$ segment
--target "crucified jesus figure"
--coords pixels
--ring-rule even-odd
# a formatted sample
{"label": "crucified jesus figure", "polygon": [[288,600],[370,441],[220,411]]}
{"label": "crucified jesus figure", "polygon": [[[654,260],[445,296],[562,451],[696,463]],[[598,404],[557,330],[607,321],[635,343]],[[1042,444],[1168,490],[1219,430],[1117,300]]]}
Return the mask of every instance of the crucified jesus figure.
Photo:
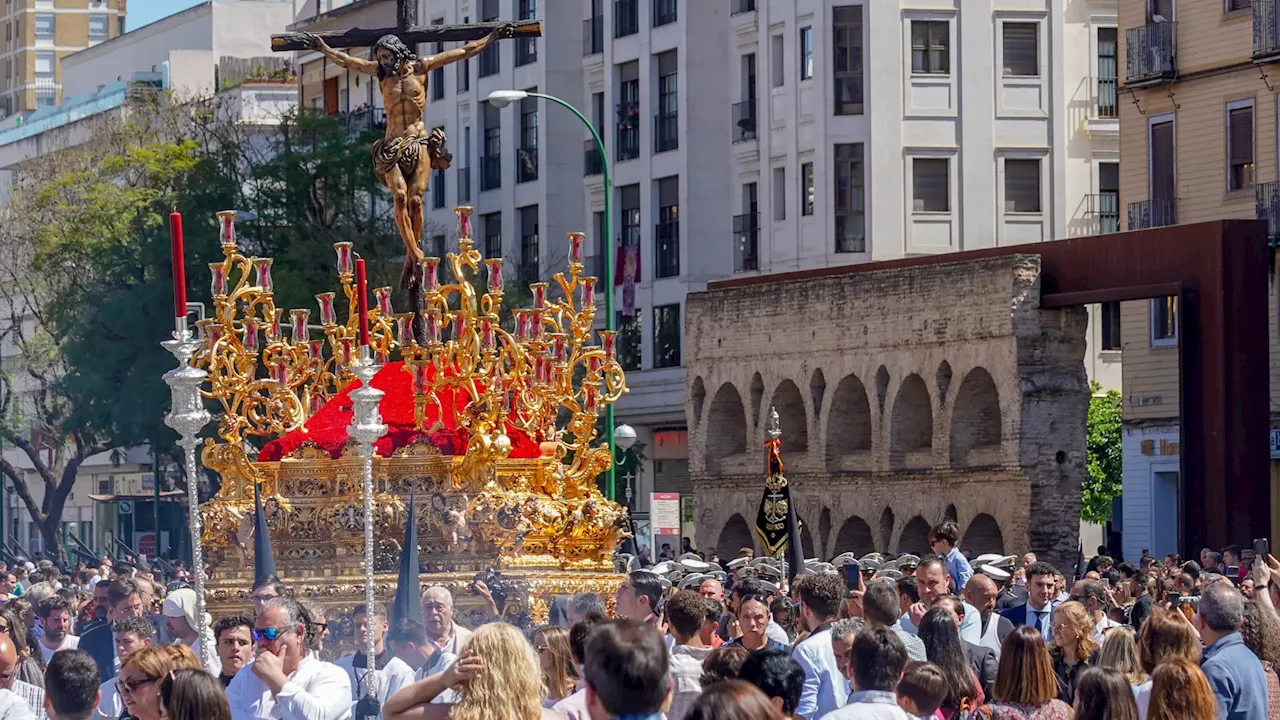
{"label": "crucified jesus figure", "polygon": [[477,55],[496,40],[514,37],[514,26],[502,24],[487,36],[455,49],[420,58],[394,34],[385,35],[374,45],[372,60],[356,58],[333,49],[316,35],[306,35],[309,45],[342,67],[364,74],[377,77],[387,116],[386,136],[373,145],[373,160],[375,175],[391,192],[394,200],[394,219],[406,248],[406,256],[402,285],[409,288],[415,281],[418,266],[424,258],[420,243],[424,220],[423,199],[427,191],[430,170],[450,168],[452,157],[445,147],[446,139],[442,129],[427,133],[423,115],[426,104],[429,71]]}

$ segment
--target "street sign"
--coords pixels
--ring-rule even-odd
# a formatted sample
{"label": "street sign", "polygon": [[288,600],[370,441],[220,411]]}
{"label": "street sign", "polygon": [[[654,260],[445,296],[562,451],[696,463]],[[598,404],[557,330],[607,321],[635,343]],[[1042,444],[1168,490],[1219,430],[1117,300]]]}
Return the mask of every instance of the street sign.
{"label": "street sign", "polygon": [[119,502],[119,513],[122,515],[129,515],[133,513],[134,507],[133,501],[127,500],[123,500]]}

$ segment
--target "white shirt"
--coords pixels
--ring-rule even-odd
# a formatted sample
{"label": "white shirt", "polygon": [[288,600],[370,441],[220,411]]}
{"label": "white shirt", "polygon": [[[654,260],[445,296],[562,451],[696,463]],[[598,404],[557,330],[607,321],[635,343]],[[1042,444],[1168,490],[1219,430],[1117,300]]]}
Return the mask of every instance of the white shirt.
{"label": "white shirt", "polygon": [[100,702],[94,713],[94,717],[100,720],[118,720],[124,712],[125,707],[116,685],[118,678],[112,678],[100,684]]}
{"label": "white shirt", "polygon": [[38,642],[43,657],[46,665],[52,657],[57,651],[78,648],[79,638],[78,636],[67,634],[64,637],[62,642],[59,647],[52,649],[46,646],[43,641]]}
{"label": "white shirt", "polygon": [[[453,633],[449,640],[444,646],[440,648],[443,652],[456,656],[461,654],[461,649],[471,637],[473,632],[461,626],[454,622],[452,626]],[[433,644],[429,639],[429,643]]]}
{"label": "white shirt", "polygon": [[1105,639],[1105,634],[1108,629],[1122,624],[1112,621],[1105,613],[1101,619],[1095,626],[1092,633],[1092,639],[1101,646]]}
{"label": "white shirt", "polygon": [[7,689],[0,689],[0,720],[34,720],[34,716],[28,706],[27,702],[18,695]]}
{"label": "white shirt", "polygon": [[[418,681],[435,674],[442,672],[458,660],[458,656],[445,652],[436,652],[429,658],[427,662],[413,677],[412,681]],[[432,700],[432,704],[452,704],[459,701],[459,693],[450,687]]]}
{"label": "white shirt", "polygon": [[854,692],[850,694],[846,705],[824,716],[825,720],[916,720],[898,705],[896,693],[889,691],[866,691],[864,692]]}
{"label": "white shirt", "polygon": [[[383,668],[374,671],[374,687],[378,701],[383,704],[397,692],[415,681],[414,672],[406,663],[395,657],[391,657]],[[334,661],[334,664],[343,669],[347,674],[351,689],[351,698],[353,703],[359,701],[364,695],[368,688],[365,668],[355,669],[354,664],[355,655],[348,655]]]}
{"label": "white shirt", "polygon": [[585,687],[557,702],[552,706],[551,710],[566,716],[568,720],[591,720],[587,704],[587,692]]}
{"label": "white shirt", "polygon": [[352,712],[351,689],[346,672],[337,666],[309,655],[304,657],[279,693],[274,696],[264,682],[252,672],[254,662],[247,663],[235,676],[226,691],[233,720],[349,720]]}
{"label": "white shirt", "polygon": [[837,666],[829,628],[825,629],[799,643],[792,654],[806,675],[801,696],[794,713],[807,718],[820,718],[845,704],[849,690],[849,683]]}
{"label": "white shirt", "polygon": [[[204,639],[209,641],[207,643],[198,638],[194,644],[189,646],[200,660],[204,670],[215,677],[220,677],[222,664],[216,650],[216,643],[213,639],[211,630],[208,630]],[[117,671],[119,661],[117,656]]]}
{"label": "white shirt", "polygon": [[44,707],[44,692],[43,688],[15,679],[12,684],[12,691],[20,697],[26,702],[34,717],[39,720],[43,720],[48,716]]}

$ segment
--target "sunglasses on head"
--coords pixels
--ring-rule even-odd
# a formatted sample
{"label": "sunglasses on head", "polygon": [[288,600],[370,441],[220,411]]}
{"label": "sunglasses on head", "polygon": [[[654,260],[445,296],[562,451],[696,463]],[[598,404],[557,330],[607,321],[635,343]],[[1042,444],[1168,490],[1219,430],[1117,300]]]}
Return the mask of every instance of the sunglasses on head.
{"label": "sunglasses on head", "polygon": [[262,642],[273,642],[277,640],[284,634],[293,631],[295,628],[280,628],[272,627],[260,630],[254,628],[253,633],[255,641]]}

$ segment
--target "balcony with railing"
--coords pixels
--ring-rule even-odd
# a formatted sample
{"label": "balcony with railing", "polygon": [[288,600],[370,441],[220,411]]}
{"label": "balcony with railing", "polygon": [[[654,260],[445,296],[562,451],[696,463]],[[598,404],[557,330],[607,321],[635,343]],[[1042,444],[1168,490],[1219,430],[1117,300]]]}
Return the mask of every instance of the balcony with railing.
{"label": "balcony with railing", "polygon": [[583,21],[583,57],[603,53],[604,27],[604,19],[602,15],[588,18]]}
{"label": "balcony with railing", "polygon": [[1096,223],[1097,233],[1101,234],[1119,232],[1119,199],[1117,191],[1111,190],[1087,196],[1087,213]]}
{"label": "balcony with railing", "polygon": [[659,278],[677,277],[680,273],[680,263],[679,222],[674,220],[656,224],[655,229],[656,263],[655,276]]}
{"label": "balcony with railing", "polygon": [[657,27],[675,22],[678,16],[677,9],[677,0],[652,0],[653,15],[652,26]]}
{"label": "balcony with railing", "polygon": [[386,112],[384,108],[370,107],[366,107],[342,113],[338,116],[340,124],[349,135],[358,135],[369,132],[384,133],[387,123]]}
{"label": "balcony with railing", "polygon": [[1256,196],[1256,202],[1257,218],[1267,222],[1268,238],[1275,240],[1280,233],[1280,189],[1277,182],[1258,183],[1255,190]]}
{"label": "balcony with railing", "polygon": [[538,180],[538,149],[536,145],[518,148],[516,154],[516,183],[523,183]]}
{"label": "balcony with railing", "polygon": [[1127,85],[1145,85],[1155,84],[1177,78],[1176,55],[1176,22],[1158,22],[1126,30],[1126,71],[1125,80]]}
{"label": "balcony with railing", "polygon": [[456,170],[457,193],[457,198],[459,203],[466,203],[471,201],[471,171],[469,167],[461,167]]}
{"label": "balcony with railing", "polygon": [[755,100],[748,100],[732,105],[732,121],[733,143],[757,140],[756,130],[757,122]]}
{"label": "balcony with railing", "polygon": [[603,164],[604,162],[597,145],[594,139],[584,141],[584,176],[601,175],[603,172]]}
{"label": "balcony with railing", "polygon": [[637,158],[640,152],[639,145],[639,108],[638,103],[631,102],[629,103],[619,103],[617,108],[618,122],[615,141],[616,147],[616,161],[623,161]]}
{"label": "balcony with railing", "polygon": [[737,15],[756,11],[756,0],[730,0],[731,15]]}
{"label": "balcony with railing", "polygon": [[635,34],[639,32],[639,5],[638,0],[614,0],[614,37],[619,38]]}
{"label": "balcony with railing", "polygon": [[1253,37],[1253,58],[1255,62],[1264,62],[1280,60],[1280,6],[1280,0],[1253,0],[1252,7]]}
{"label": "balcony with railing", "polygon": [[738,272],[759,271],[759,213],[747,213],[734,216],[732,220],[734,239],[734,271]]}
{"label": "balcony with railing", "polygon": [[678,149],[678,113],[674,112],[655,114],[654,139],[654,152],[659,153]]}
{"label": "balcony with railing", "polygon": [[1177,199],[1152,199],[1128,204],[1127,208],[1128,230],[1136,230],[1154,228],[1177,225]]}
{"label": "balcony with railing", "polygon": [[501,186],[501,154],[497,153],[489,156],[484,156],[480,158],[480,191],[484,191],[496,189]]}

